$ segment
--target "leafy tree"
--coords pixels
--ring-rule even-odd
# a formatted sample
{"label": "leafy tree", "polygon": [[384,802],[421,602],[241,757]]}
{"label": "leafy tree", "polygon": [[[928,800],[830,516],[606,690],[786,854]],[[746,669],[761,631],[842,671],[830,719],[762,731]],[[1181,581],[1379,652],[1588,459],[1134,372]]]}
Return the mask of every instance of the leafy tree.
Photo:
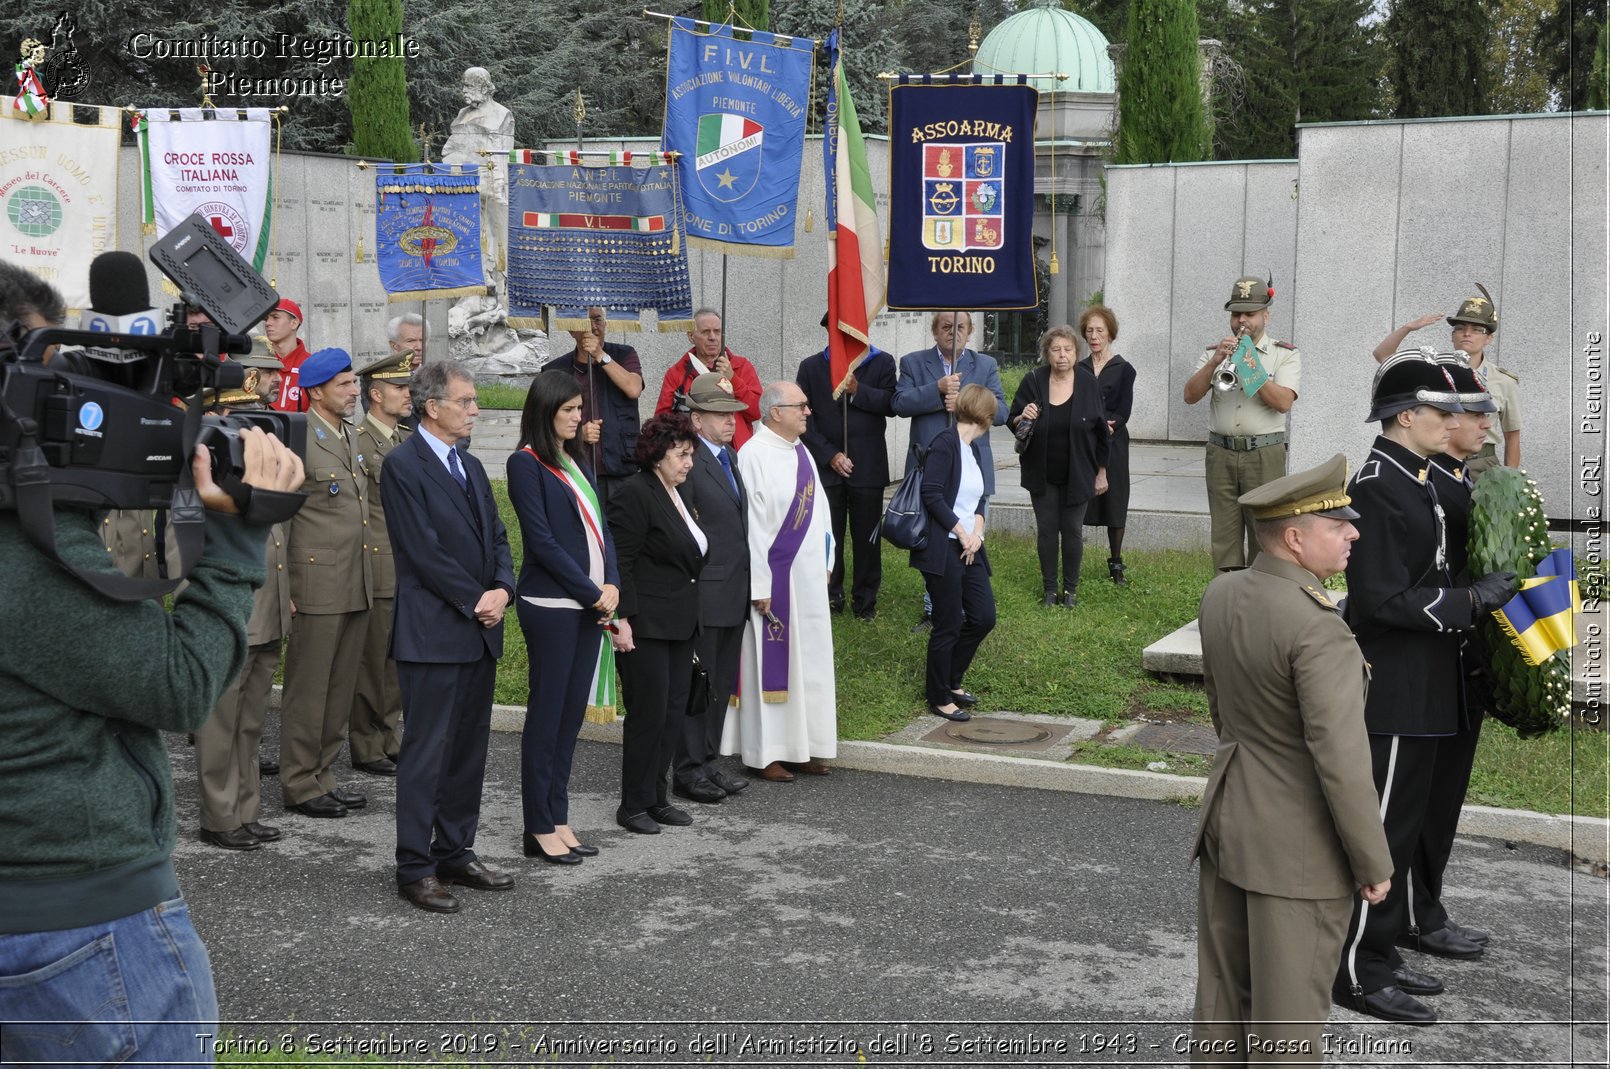
{"label": "leafy tree", "polygon": [[703,20],[718,24],[728,23],[729,9],[733,14],[734,27],[746,27],[758,30],[770,30],[769,11],[769,0],[702,0]]}
{"label": "leafy tree", "polygon": [[1591,110],[1610,110],[1610,33],[1601,25],[1594,56],[1590,82],[1585,102],[1587,108]]}
{"label": "leafy tree", "polygon": [[1492,111],[1499,114],[1540,112],[1553,109],[1558,98],[1549,82],[1547,64],[1539,62],[1542,21],[1553,15],[1561,0],[1487,0],[1491,8],[1492,24],[1488,64],[1493,75],[1488,100]]}
{"label": "leafy tree", "polygon": [[1396,0],[1385,27],[1390,51],[1389,76],[1396,102],[1396,117],[1403,118],[1488,114],[1490,14],[1486,5],[1465,0]]}
{"label": "leafy tree", "polygon": [[1539,21],[1538,44],[1546,66],[1551,87],[1557,95],[1561,106],[1568,110],[1582,110],[1589,107],[1590,88],[1597,50],[1606,25],[1607,0],[1558,0],[1553,11]]}
{"label": "leafy tree", "polygon": [[[359,155],[380,157],[398,162],[413,162],[419,160],[419,149],[410,132],[408,95],[403,56],[383,59],[355,58],[346,98],[352,120],[354,152]],[[353,39],[359,42],[383,42],[393,39],[403,28],[402,0],[349,0],[348,19]]]}
{"label": "leafy tree", "polygon": [[1132,0],[1124,57],[1119,72],[1119,123],[1117,154],[1118,163],[1197,162],[1207,156],[1211,141],[1202,101],[1198,25],[1194,5],[1187,0]]}

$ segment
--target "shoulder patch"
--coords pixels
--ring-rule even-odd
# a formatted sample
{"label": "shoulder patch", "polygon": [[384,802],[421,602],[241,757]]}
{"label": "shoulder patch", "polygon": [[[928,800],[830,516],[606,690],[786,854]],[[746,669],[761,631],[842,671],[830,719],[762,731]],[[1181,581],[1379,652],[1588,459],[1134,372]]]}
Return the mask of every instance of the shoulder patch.
{"label": "shoulder patch", "polygon": [[1334,611],[1338,611],[1336,604],[1332,602],[1325,591],[1320,587],[1305,585],[1302,589],[1311,596],[1314,600],[1327,609]]}
{"label": "shoulder patch", "polygon": [[1520,381],[1519,375],[1505,367],[1499,367],[1497,369],[1499,373],[1506,376],[1518,384]]}
{"label": "shoulder patch", "polygon": [[1296,350],[1297,347],[1292,342],[1281,340],[1277,340],[1275,343],[1277,347],[1289,350]]}
{"label": "shoulder patch", "polygon": [[1380,463],[1378,459],[1371,459],[1364,462],[1359,468],[1352,481],[1355,485],[1377,477],[1380,473]]}

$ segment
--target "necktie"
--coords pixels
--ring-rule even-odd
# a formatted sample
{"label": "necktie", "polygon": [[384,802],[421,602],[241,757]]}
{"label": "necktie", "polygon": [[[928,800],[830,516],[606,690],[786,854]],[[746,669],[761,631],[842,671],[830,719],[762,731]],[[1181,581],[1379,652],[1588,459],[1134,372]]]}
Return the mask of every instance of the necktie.
{"label": "necktie", "polygon": [[741,498],[741,494],[733,472],[732,466],[727,452],[724,448],[718,451],[718,458],[726,473],[735,495]]}
{"label": "necktie", "polygon": [[450,448],[448,455],[448,464],[450,472],[462,489],[468,492],[467,481],[459,462],[456,448]]}

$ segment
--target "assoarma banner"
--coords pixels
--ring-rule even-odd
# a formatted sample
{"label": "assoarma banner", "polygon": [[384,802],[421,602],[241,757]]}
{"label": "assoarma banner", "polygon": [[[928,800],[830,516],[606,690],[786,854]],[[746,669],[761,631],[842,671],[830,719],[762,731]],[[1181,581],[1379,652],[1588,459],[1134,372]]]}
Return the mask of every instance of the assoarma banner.
{"label": "assoarma banner", "polygon": [[661,149],[682,153],[677,162],[689,240],[702,247],[738,254],[791,258],[815,41],[753,31],[751,40],[735,41],[732,29],[677,17],[670,20],[667,97]]}
{"label": "assoarma banner", "polygon": [[376,235],[377,261],[381,283],[391,302],[486,294],[481,252],[480,167],[439,164],[381,165],[376,174]]}
{"label": "assoarma banner", "polygon": [[1034,308],[1038,303],[1032,240],[1035,117],[1038,93],[1031,85],[959,80],[932,83],[900,82],[891,87],[890,251],[887,306],[899,310],[1006,309]]}
{"label": "assoarma banner", "polygon": [[[0,258],[20,265],[57,287],[71,309],[89,307],[88,274],[90,261],[115,241],[117,216],[118,148],[121,132],[120,111],[112,107],[56,103],[49,119],[0,118]],[[95,124],[75,122],[75,115],[82,119],[96,118]]]}
{"label": "assoarma banner", "polygon": [[601,306],[610,311],[611,326],[631,330],[642,309],[656,310],[661,331],[692,331],[692,301],[686,252],[680,233],[675,165],[662,153],[603,153],[545,152],[517,149],[511,153],[509,172],[509,322],[516,326],[539,326],[544,305],[555,308],[554,329],[589,330],[588,307]]}
{"label": "assoarma banner", "polygon": [[271,110],[266,108],[236,109],[144,109],[134,122],[140,136],[143,220],[162,236],[192,214],[203,216],[257,271],[262,269],[268,250],[272,221]]}

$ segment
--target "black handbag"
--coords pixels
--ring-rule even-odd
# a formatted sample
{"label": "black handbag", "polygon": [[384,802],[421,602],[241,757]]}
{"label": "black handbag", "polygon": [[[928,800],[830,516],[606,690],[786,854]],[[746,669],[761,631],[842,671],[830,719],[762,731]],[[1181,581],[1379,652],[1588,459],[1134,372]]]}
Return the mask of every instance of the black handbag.
{"label": "black handbag", "polygon": [[709,674],[695,654],[692,665],[692,675],[685,715],[690,716],[700,716],[709,709],[712,696]]}
{"label": "black handbag", "polygon": [[1024,454],[1032,441],[1035,430],[1037,419],[1020,418],[1013,432],[1015,440],[1014,445],[1015,454]]}
{"label": "black handbag", "polygon": [[918,446],[914,451],[915,458],[891,497],[880,525],[880,536],[899,549],[920,550],[926,546],[928,519],[922,500],[923,463],[926,450]]}

